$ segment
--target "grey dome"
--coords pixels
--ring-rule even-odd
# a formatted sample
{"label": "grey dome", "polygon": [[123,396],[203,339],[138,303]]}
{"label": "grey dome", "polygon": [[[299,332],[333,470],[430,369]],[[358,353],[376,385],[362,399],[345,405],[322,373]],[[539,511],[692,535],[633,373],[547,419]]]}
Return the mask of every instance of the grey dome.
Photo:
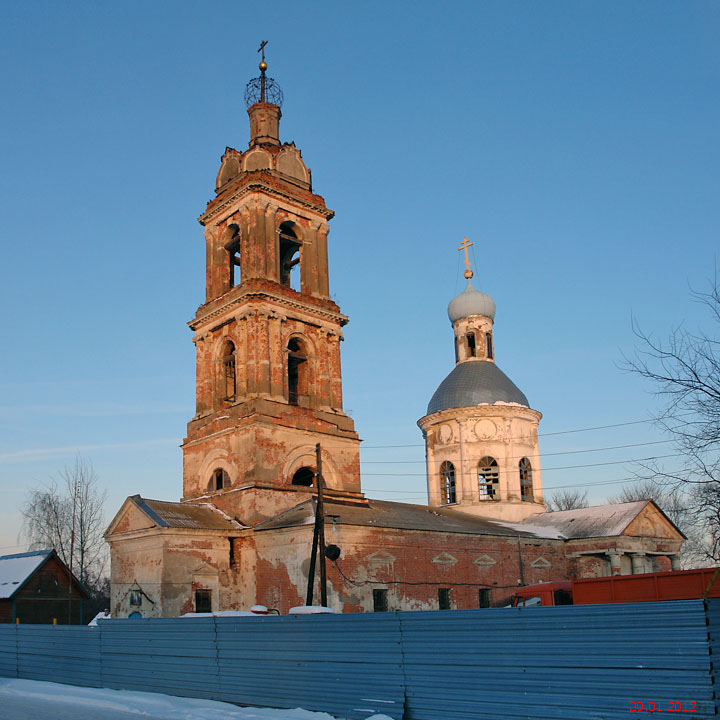
{"label": "grey dome", "polygon": [[466,289],[452,300],[448,306],[448,315],[452,324],[459,319],[473,315],[479,315],[487,317],[494,320],[496,309],[493,299],[488,295],[477,290],[472,284],[469,278]]}
{"label": "grey dome", "polygon": [[528,399],[507,376],[491,361],[466,361],[458,364],[442,382],[430,400],[427,410],[428,415],[445,409],[470,407],[482,404],[492,404],[499,401],[518,404],[529,407]]}

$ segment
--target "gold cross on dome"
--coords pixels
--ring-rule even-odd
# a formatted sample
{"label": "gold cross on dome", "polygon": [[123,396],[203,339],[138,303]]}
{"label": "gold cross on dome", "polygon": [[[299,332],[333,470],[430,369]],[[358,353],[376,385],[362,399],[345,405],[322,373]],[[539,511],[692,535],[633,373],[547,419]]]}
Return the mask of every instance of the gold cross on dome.
{"label": "gold cross on dome", "polygon": [[464,275],[465,278],[470,279],[473,277],[473,272],[470,267],[470,263],[468,255],[468,247],[472,246],[474,243],[470,241],[467,238],[463,238],[463,242],[457,251],[464,250],[465,256],[464,263],[465,261],[466,269]]}

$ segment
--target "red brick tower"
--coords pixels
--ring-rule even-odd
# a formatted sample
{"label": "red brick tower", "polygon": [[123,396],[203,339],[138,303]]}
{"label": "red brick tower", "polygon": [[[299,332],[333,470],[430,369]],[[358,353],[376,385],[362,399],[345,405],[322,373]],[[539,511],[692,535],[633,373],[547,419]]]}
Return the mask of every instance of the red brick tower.
{"label": "red brick tower", "polygon": [[322,443],[323,475],[330,495],[360,497],[359,440],[351,419],[343,412],[340,355],[341,329],[348,321],[329,297],[327,235],[332,212],[312,189],[310,173],[294,143],[279,143],[282,91],[266,73],[265,59],[260,64],[261,76],[248,83],[246,94],[250,124],[250,144],[244,153],[227,147],[217,178],[216,195],[198,221],[206,228],[206,298],[190,324],[196,346],[196,410],[184,442],[184,501],[210,501],[230,515],[249,524],[305,500],[312,490],[316,443]]}

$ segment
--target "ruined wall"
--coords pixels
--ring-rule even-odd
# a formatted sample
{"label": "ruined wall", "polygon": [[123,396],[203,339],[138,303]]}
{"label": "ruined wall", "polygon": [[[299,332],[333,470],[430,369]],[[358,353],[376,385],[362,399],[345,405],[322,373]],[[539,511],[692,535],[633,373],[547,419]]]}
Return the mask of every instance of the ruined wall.
{"label": "ruined wall", "polygon": [[[492,607],[508,604],[517,586],[563,579],[611,575],[615,566],[621,574],[670,569],[670,559],[663,554],[663,539],[624,537],[566,541],[340,525],[329,518],[326,524],[326,543],[340,546],[342,554],[337,563],[327,562],[329,605],[339,612],[373,612],[373,590],[387,590],[388,610],[426,610],[439,608],[438,589],[449,589],[452,609],[473,609],[488,601]],[[261,531],[239,530],[233,540],[219,531],[157,529],[139,537],[112,540],[112,610],[115,617],[126,617],[135,609],[145,617],[174,616],[193,611],[197,588],[211,591],[213,610],[246,610],[259,603],[283,612],[305,603],[313,528],[312,519],[304,526]],[[143,601],[143,608],[130,607],[128,591],[139,586],[155,604]],[[314,603],[319,604],[319,569],[316,573]],[[666,551],[677,550],[677,542]]]}
{"label": "ruined wall", "polygon": [[[327,563],[329,604],[339,612],[368,612],[373,610],[373,589],[388,589],[389,609],[404,610],[438,609],[438,588],[450,588],[452,608],[475,608],[479,606],[479,589],[489,589],[491,605],[501,605],[507,603],[518,585],[567,577],[567,564],[562,541],[527,541],[508,538],[334,525],[330,521],[326,527],[326,543],[341,546],[342,554],[337,564]],[[306,591],[312,527],[256,533],[258,601],[284,611],[296,604],[303,604]]]}
{"label": "ruined wall", "polygon": [[676,538],[627,535],[608,538],[589,538],[570,540],[566,543],[569,572],[578,578],[589,577],[605,577],[615,574],[625,575],[652,572],[667,571],[680,568],[677,564],[682,545],[682,540],[676,532]]}
{"label": "ruined wall", "polygon": [[[283,489],[291,487],[294,473],[302,467],[315,468],[315,445],[320,441],[322,449],[323,475],[327,489],[350,493],[360,493],[359,441],[315,432],[311,428],[291,427],[271,421],[277,418],[264,414],[261,421],[241,420],[235,426],[214,434],[196,443],[187,443],[184,447],[184,500],[196,500],[214,494],[213,473],[218,467],[226,470],[229,481],[229,490],[253,486]],[[271,508],[265,515],[274,514]]]}

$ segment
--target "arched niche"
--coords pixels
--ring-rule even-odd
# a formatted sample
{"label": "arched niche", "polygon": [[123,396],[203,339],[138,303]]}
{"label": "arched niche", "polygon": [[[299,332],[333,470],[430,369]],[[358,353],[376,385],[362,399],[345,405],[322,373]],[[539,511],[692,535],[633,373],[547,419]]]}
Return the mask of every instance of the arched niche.
{"label": "arched niche", "polygon": [[309,176],[308,171],[301,158],[300,153],[297,149],[291,148],[283,148],[279,154],[277,160],[277,170],[281,173],[305,183],[309,183]]}
{"label": "arched niche", "polygon": [[224,159],[222,163],[217,177],[216,184],[217,189],[221,187],[235,177],[240,174],[240,163],[237,157],[233,156],[229,156]]}
{"label": "arched niche", "polygon": [[248,152],[244,159],[244,171],[250,171],[268,169],[272,168],[272,156],[266,151],[259,149],[255,149]]}

